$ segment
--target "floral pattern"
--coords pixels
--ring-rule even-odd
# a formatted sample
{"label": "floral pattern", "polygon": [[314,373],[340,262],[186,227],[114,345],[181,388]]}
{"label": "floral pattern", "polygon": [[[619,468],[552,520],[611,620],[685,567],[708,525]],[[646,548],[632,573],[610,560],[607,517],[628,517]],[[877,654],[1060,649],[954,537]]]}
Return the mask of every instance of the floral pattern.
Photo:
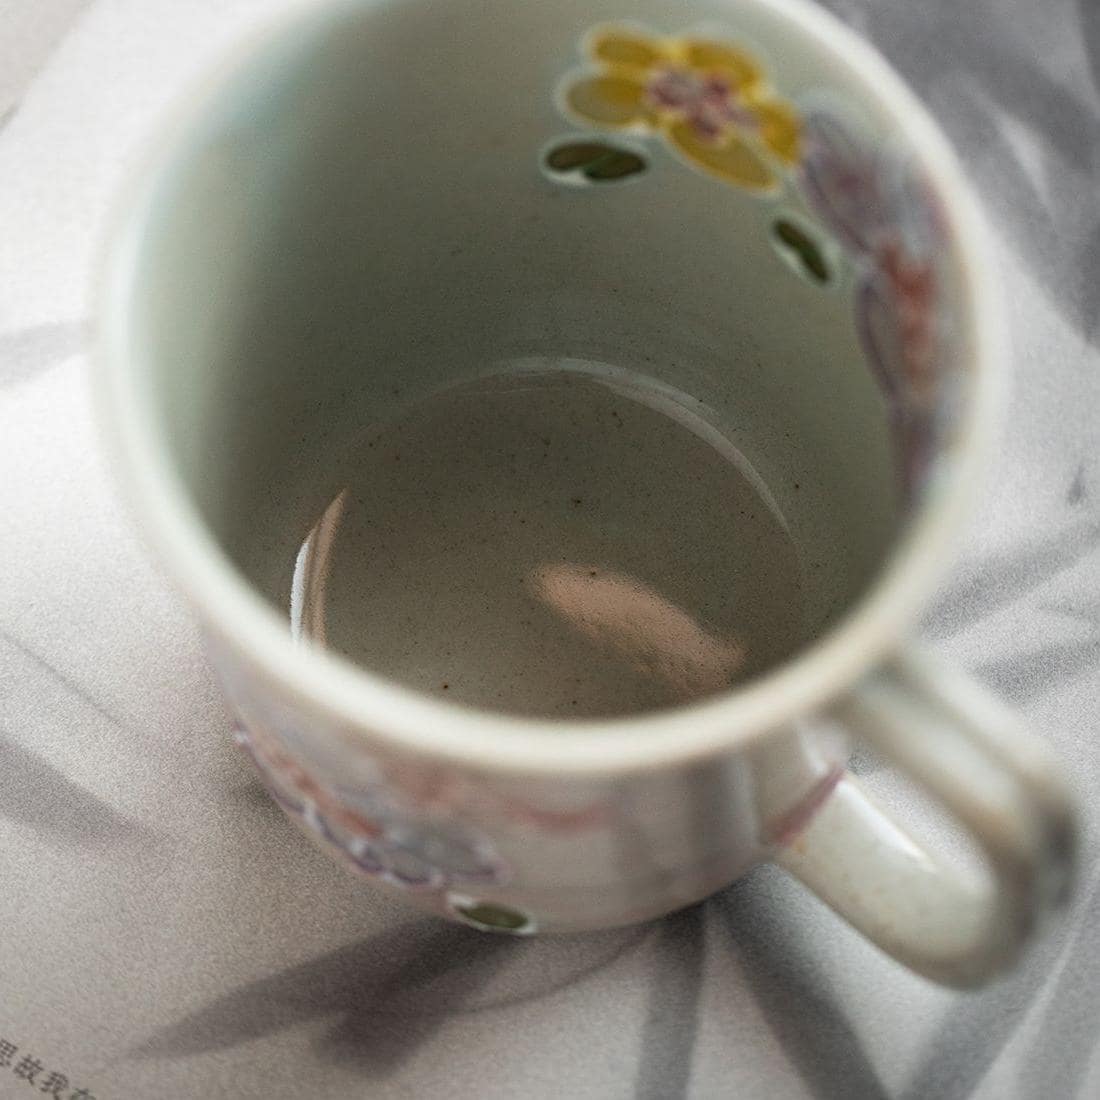
{"label": "floral pattern", "polygon": [[663,37],[626,27],[599,27],[586,38],[585,51],[592,67],[566,81],[561,97],[566,111],[587,126],[661,135],[685,162],[730,184],[753,191],[770,191],[779,188],[782,170],[798,161],[800,149],[800,122],[793,106],[773,93],[760,63],[749,51],[735,44],[687,36]]}
{"label": "floral pattern", "polygon": [[932,451],[933,415],[952,332],[951,310],[940,259],[944,254],[944,230],[934,197],[905,159],[860,140],[854,127],[830,112],[810,112],[804,118],[804,152],[798,180],[808,205],[843,246],[854,263],[856,326],[865,355],[882,392],[898,439],[904,488],[910,492],[918,486]]}
{"label": "floral pattern", "polygon": [[[686,34],[666,38],[640,28],[603,25],[586,36],[583,48],[591,67],[565,80],[560,99],[567,114],[591,127],[661,135],[681,160],[729,184],[752,192],[797,194],[822,227],[821,237],[833,236],[853,270],[855,322],[862,348],[883,395],[898,445],[903,492],[908,500],[922,486],[934,447],[936,420],[955,325],[942,264],[946,235],[935,197],[907,157],[875,145],[835,111],[816,108],[801,110],[773,90],[758,58],[742,44]],[[805,231],[813,225],[788,218],[777,221],[772,234],[788,265],[821,286],[831,281],[827,243],[820,246]]]}
{"label": "floral pattern", "polygon": [[239,727],[235,731],[235,740],[248,753],[277,804],[333,849],[352,869],[407,889],[436,890],[453,886],[496,885],[507,880],[507,870],[485,837],[453,820],[433,820],[403,805],[386,786],[326,787],[271,737]]}

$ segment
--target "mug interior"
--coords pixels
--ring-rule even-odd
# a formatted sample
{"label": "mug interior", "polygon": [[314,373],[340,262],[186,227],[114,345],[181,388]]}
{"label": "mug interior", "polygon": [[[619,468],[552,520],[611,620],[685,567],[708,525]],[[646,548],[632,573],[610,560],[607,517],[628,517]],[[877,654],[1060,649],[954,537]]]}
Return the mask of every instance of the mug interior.
{"label": "mug interior", "polygon": [[[333,8],[272,39],[234,70],[180,135],[154,177],[128,283],[129,353],[150,417],[190,505],[234,570],[279,609],[289,607],[293,559],[317,518],[318,485],[340,488],[331,460],[362,433],[424,397],[488,373],[534,364],[576,364],[639,374],[697,403],[715,430],[733,442],[766,487],[804,561],[807,645],[859,605],[950,469],[962,438],[973,358],[967,282],[942,182],[927,174],[907,121],[838,52],[777,5],[725,2],[617,4],[576,0],[525,6],[509,0],[398,0]],[[686,72],[698,105],[708,73],[700,44],[747,54],[760,69],[743,96],[752,118],[737,120],[767,170],[767,184],[708,165],[705,129],[677,137],[672,117],[705,127],[688,106],[677,115],[619,118],[606,104],[577,111],[576,87],[634,81],[651,107],[670,71]],[[600,181],[552,168],[554,151],[597,140],[644,166],[634,174]],[[795,118],[795,146],[767,141],[768,118]]]}

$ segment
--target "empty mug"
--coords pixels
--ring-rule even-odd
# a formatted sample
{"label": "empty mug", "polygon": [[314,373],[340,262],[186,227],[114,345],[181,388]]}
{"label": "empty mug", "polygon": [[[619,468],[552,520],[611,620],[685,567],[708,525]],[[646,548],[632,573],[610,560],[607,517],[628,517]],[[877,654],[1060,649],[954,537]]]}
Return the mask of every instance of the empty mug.
{"label": "empty mug", "polygon": [[[477,927],[520,934],[591,929],[647,920],[702,899],[764,860],[779,863],[891,956],[942,983],[972,985],[1012,962],[1035,924],[1067,891],[1075,837],[1067,793],[1041,744],[967,677],[910,648],[908,640],[970,507],[1003,380],[1003,325],[979,217],[950,150],[913,95],[871,49],[827,14],[800,0],[563,0],[535,5],[506,0],[365,0],[312,8],[234,56],[158,144],[127,202],[104,272],[98,395],[123,482],[151,539],[197,610],[247,749],[276,800],[310,836],[351,868],[429,910]],[[853,742],[867,743],[926,788],[973,837],[989,868],[973,877],[923,848],[845,770]]]}

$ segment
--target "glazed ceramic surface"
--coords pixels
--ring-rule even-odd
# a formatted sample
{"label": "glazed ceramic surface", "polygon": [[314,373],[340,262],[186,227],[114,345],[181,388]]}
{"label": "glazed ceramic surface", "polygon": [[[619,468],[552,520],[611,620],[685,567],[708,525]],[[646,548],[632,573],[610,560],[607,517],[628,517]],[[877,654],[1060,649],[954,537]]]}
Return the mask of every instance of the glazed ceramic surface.
{"label": "glazed ceramic surface", "polygon": [[[951,154],[914,99],[873,52],[815,8],[791,0],[663,3],[446,4],[407,2],[320,7],[237,58],[177,126],[139,185],[106,272],[101,399],[137,509],[206,623],[212,656],[241,722],[238,738],[285,811],[350,868],[442,915],[499,931],[578,930],[645,920],[700,899],[762,860],[777,859],[886,950],[937,980],[973,984],[1012,960],[1035,920],[1061,897],[1069,877],[1074,832],[1062,787],[1041,750],[974,686],[899,650],[944,561],[970,495],[1000,383],[999,326],[980,226]],[[373,420],[481,370],[582,363],[638,372],[700,403],[749,459],[818,572],[807,592],[808,643],[791,659],[733,692],[629,718],[560,722],[463,707],[407,689],[290,637],[285,562],[313,521],[311,494],[327,456]],[[844,772],[852,736],[864,737],[917,777],[973,832],[993,871],[989,880],[964,878],[911,842]]]}

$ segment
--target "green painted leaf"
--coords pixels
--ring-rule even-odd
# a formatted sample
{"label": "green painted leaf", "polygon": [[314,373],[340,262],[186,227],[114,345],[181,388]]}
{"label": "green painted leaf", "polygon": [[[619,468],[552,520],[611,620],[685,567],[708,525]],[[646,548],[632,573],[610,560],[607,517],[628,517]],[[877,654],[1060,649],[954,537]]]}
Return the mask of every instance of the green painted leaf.
{"label": "green painted leaf", "polygon": [[825,284],[830,279],[830,271],[820,247],[810,234],[789,220],[781,219],[773,225],[773,233],[780,244],[796,256],[804,273],[814,281]]}
{"label": "green painted leaf", "polygon": [[529,923],[528,917],[522,913],[505,907],[488,903],[476,903],[468,906],[455,906],[455,910],[472,923],[491,929],[506,931],[518,931],[527,927]]}
{"label": "green painted leaf", "polygon": [[585,166],[601,158],[611,151],[606,144],[595,142],[579,142],[560,145],[549,151],[546,157],[546,165],[553,170],[561,172],[574,170]]}
{"label": "green painted leaf", "polygon": [[586,178],[597,182],[620,179],[644,171],[646,166],[645,161],[633,152],[615,150],[585,166],[583,173]]}
{"label": "green painted leaf", "polygon": [[587,141],[583,142],[567,142],[555,147],[546,154],[545,161],[547,168],[556,173],[580,172],[585,178],[593,182],[601,182],[618,180],[645,171],[646,161],[639,154],[602,142]]}

